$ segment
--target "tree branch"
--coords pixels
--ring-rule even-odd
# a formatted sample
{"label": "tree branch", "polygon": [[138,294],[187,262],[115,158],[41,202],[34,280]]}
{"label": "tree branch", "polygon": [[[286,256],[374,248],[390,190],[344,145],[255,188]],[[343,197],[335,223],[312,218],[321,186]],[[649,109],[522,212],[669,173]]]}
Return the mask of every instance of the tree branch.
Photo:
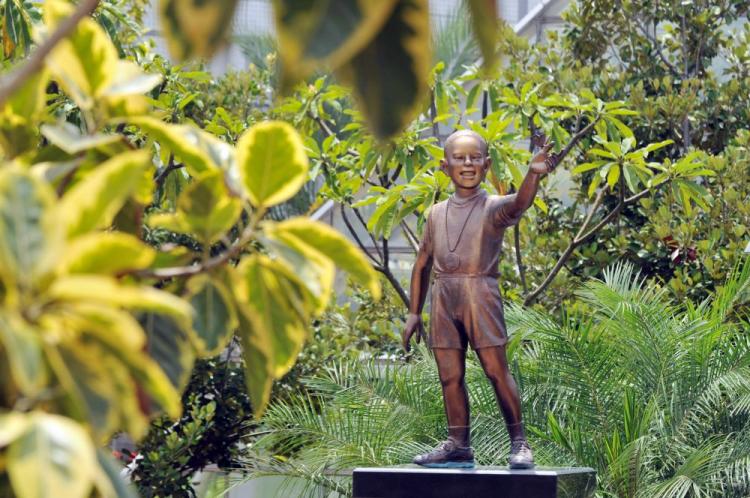
{"label": "tree branch", "polygon": [[71,16],[66,18],[60,23],[52,34],[26,61],[22,66],[3,79],[7,82],[0,87],[0,108],[2,108],[10,96],[22,87],[27,80],[43,66],[45,58],[55,47],[58,43],[72,32],[80,21],[92,13],[98,5],[100,0],[84,0],[77,7]]}
{"label": "tree branch", "polygon": [[415,235],[405,221],[402,220],[400,223],[402,230],[414,253],[417,253],[419,248],[419,242]]}
{"label": "tree branch", "polygon": [[601,190],[593,206],[586,219],[579,230],[578,235],[573,238],[543,282],[524,298],[524,305],[527,306],[534,302],[538,295],[548,287],[562,268],[575,249],[589,239],[600,230],[618,216],[625,206],[632,204],[666,184],[669,180],[664,181],[627,198],[624,197],[624,192],[620,192],[620,198],[617,205],[599,222],[582,236],[587,225],[591,220],[596,209],[603,198],[603,192],[606,192],[606,187]]}
{"label": "tree branch", "polygon": [[216,256],[208,259],[204,262],[190,266],[149,269],[132,272],[137,277],[163,280],[180,277],[192,276],[209,271],[228,262],[232,258],[240,254],[246,245],[253,239],[255,230],[255,224],[251,222],[243,231],[240,236],[227,250]]}
{"label": "tree branch", "polygon": [[[377,261],[370,253],[362,242],[348,218],[346,214],[344,204],[339,204],[341,214],[344,222],[347,228],[357,244],[360,248],[371,260],[375,269],[379,269],[381,262]],[[376,248],[377,251],[377,245]]]}

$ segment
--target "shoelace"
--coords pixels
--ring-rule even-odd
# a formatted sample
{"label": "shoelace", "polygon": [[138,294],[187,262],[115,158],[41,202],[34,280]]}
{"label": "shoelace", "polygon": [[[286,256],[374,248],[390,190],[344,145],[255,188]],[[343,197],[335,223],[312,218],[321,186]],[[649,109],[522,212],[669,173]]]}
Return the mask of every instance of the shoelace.
{"label": "shoelace", "polygon": [[530,447],[527,441],[523,440],[519,440],[517,441],[513,441],[511,444],[511,450],[513,453],[517,453],[525,449],[530,451]]}

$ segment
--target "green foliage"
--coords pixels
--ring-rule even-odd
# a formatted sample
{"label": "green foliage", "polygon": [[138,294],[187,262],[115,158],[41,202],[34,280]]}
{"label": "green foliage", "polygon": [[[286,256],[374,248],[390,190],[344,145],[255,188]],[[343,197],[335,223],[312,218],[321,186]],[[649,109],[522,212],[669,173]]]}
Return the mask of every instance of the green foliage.
{"label": "green foliage", "polygon": [[[701,303],[673,304],[664,289],[643,279],[628,264],[609,268],[603,281],[591,280],[578,292],[586,310],[562,314],[562,323],[548,314],[512,305],[508,311],[510,361],[522,392],[525,419],[539,465],[589,465],[598,471],[600,496],[687,497],[741,497],[750,490],[748,414],[750,343],[747,338],[750,297],[750,259],[728,279],[722,290]],[[309,392],[271,404],[263,422],[270,432],[257,443],[246,464],[253,475],[278,474],[305,478],[312,484],[346,492],[346,482],[326,476],[352,467],[402,464],[437,441],[444,430],[444,413],[435,363],[423,348],[412,364],[344,362],[328,367],[325,372],[302,379]],[[507,435],[491,387],[473,355],[469,356],[466,381],[472,408],[472,441],[479,464],[504,464],[508,456]]]}
{"label": "green foliage", "polygon": [[149,433],[139,445],[137,464],[130,477],[143,497],[162,496],[194,496],[192,485],[192,474],[213,462],[223,468],[231,468],[239,457],[244,436],[252,419],[252,412],[244,380],[242,364],[212,358],[197,362],[185,391],[182,396],[183,414],[176,422],[162,416],[152,423]]}

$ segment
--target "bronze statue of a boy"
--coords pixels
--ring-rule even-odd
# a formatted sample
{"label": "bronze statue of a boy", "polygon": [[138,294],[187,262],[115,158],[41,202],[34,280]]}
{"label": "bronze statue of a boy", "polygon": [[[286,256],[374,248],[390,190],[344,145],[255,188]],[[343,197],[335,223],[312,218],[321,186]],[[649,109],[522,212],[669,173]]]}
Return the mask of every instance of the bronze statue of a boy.
{"label": "bronze statue of a boy", "polygon": [[408,352],[411,338],[416,331],[418,343],[423,332],[421,313],[426,297],[431,272],[434,267],[434,282],[432,287],[429,343],[437,363],[448,423],[448,439],[431,452],[415,457],[414,463],[428,467],[474,467],[474,458],[470,443],[468,396],[464,381],[467,343],[475,350],[484,371],[492,384],[507,426],[511,442],[510,468],[534,468],[533,456],[525,436],[521,414],[520,400],[515,382],[508,368],[505,347],[507,340],[502,301],[497,284],[497,267],[505,228],[515,224],[532,203],[538,188],[540,177],[553,169],[558,156],[548,153],[550,146],[541,135],[531,139],[542,148],[532,159],[528,172],[516,194],[502,196],[488,195],[480,186],[490,166],[487,142],[478,134],[469,130],[460,130],[449,136],[445,144],[441,168],[451,179],[456,191],[448,200],[436,204],[429,214],[411,278],[410,311],[403,334],[403,346]]}

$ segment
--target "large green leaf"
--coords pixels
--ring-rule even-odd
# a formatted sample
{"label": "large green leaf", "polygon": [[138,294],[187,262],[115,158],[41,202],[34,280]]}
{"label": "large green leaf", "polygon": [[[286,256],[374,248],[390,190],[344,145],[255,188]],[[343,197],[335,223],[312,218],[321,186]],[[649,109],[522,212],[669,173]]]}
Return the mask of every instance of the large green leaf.
{"label": "large green leaf", "polygon": [[94,445],[83,427],[68,418],[57,415],[35,412],[29,416],[29,423],[25,432],[10,445],[7,455],[7,472],[16,497],[21,498],[44,498],[55,496],[70,498],[86,498],[90,494],[97,465]]}
{"label": "large green leaf", "polygon": [[[117,61],[119,60],[116,48],[104,31],[94,20],[86,18],[79,22],[72,34],[57,44],[49,56],[45,58],[45,63],[54,77],[70,97],[83,109],[92,109],[96,97],[100,95],[117,74]],[[48,29],[52,30],[62,20],[72,14],[74,5],[60,0],[51,0],[44,3],[44,19]]]}
{"label": "large green leaf", "polygon": [[59,225],[54,218],[54,194],[49,186],[25,172],[11,168],[7,168],[0,173],[0,278],[6,281],[8,285],[14,282],[24,288],[29,287],[36,277],[48,270],[53,265],[55,254],[61,243],[61,231]]}
{"label": "large green leaf", "polygon": [[283,122],[271,121],[256,124],[244,133],[239,139],[237,145],[237,162],[242,182],[252,203],[257,207],[268,207],[289,199],[300,189],[307,179],[309,164],[303,143],[297,131],[290,125]]}
{"label": "large green leaf", "polygon": [[91,135],[82,135],[77,126],[67,122],[62,122],[56,125],[41,125],[41,131],[45,138],[51,143],[70,155],[74,155],[89,149],[115,143],[121,140],[121,136],[114,134],[105,134],[99,133]]}
{"label": "large green leaf", "polygon": [[497,66],[498,58],[497,48],[500,29],[498,18],[497,4],[496,0],[465,0],[468,4],[471,14],[474,34],[478,42],[483,58],[483,62],[486,72],[490,73]]}
{"label": "large green leaf", "polygon": [[373,295],[375,299],[379,299],[381,291],[377,274],[364,254],[358,249],[345,237],[330,226],[301,217],[285,220],[268,228],[272,236],[282,241],[305,255],[310,255],[314,257],[323,257],[331,260],[339,267],[349,273],[356,282],[366,287]]}
{"label": "large green leaf", "polygon": [[228,291],[222,282],[204,275],[193,279],[188,283],[191,290],[190,302],[195,311],[194,329],[205,345],[205,355],[215,355],[225,348],[237,326],[236,313]]}
{"label": "large green leaf", "polygon": [[245,380],[253,411],[256,417],[260,417],[267,407],[270,397],[274,377],[271,346],[269,337],[263,334],[263,328],[254,314],[248,313],[246,309],[238,308],[238,331],[243,353],[245,368]]}
{"label": "large green leaf", "polygon": [[193,57],[209,58],[225,43],[234,13],[237,0],[159,0],[161,21],[169,51],[176,60],[180,61]]}
{"label": "large green leaf", "polygon": [[[251,344],[253,358],[246,358],[246,364],[252,369],[250,375],[261,383],[250,391],[256,413],[262,412],[267,403],[267,383],[284,375],[292,367],[308,333],[308,326],[314,302],[305,287],[288,267],[280,262],[258,254],[243,259],[237,269],[238,281],[235,287],[235,295],[244,314],[241,318],[239,332],[244,344]],[[263,376],[270,375],[270,379]]]}
{"label": "large green leaf", "polygon": [[428,90],[427,83],[431,61],[429,25],[428,0],[399,0],[389,19],[373,40],[369,43],[348,63],[337,72],[341,78],[352,86],[371,130],[381,139],[390,137],[399,133],[410,123],[419,111]]}
{"label": "large green leaf", "polygon": [[69,236],[76,236],[94,229],[108,227],[121,207],[138,186],[143,173],[151,164],[150,155],[144,151],[133,151],[120,154],[101,164],[70,189],[62,198],[58,215],[63,219]]}
{"label": "large green leaf", "polygon": [[147,351],[149,355],[159,366],[167,376],[171,384],[180,392],[186,385],[195,360],[195,354],[191,339],[178,322],[168,314],[149,312],[138,315],[138,319],[147,336]]}
{"label": "large green leaf", "polygon": [[37,394],[46,386],[48,375],[42,352],[42,343],[41,338],[36,330],[20,317],[0,312],[0,341],[10,367],[11,374],[16,385],[22,393],[28,396],[33,396]]}
{"label": "large green leaf", "polygon": [[180,194],[178,201],[178,211],[170,215],[159,215],[149,219],[156,224],[180,233],[186,233],[209,245],[221,239],[224,234],[235,224],[242,210],[242,204],[239,198],[233,197],[225,186],[222,172],[215,170],[201,176]]}
{"label": "large green leaf", "polygon": [[308,76],[321,67],[334,69],[347,62],[372,40],[381,29],[396,5],[397,0],[324,0],[301,2],[293,0],[274,0],[274,6],[284,82],[290,83]]}
{"label": "large green leaf", "polygon": [[90,233],[74,239],[66,248],[58,268],[61,273],[84,273],[107,274],[115,275],[124,271],[146,268],[153,262],[156,256],[156,251],[132,235],[119,232],[108,232],[104,233]]}

